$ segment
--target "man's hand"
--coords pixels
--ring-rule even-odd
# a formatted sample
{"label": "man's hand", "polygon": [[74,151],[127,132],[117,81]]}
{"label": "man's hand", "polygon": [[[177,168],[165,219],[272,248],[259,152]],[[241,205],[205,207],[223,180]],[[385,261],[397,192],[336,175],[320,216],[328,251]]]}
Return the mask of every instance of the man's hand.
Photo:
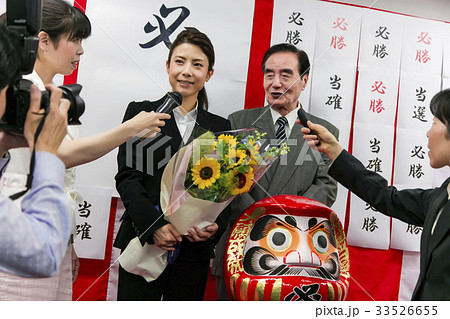
{"label": "man's hand", "polygon": [[41,97],[41,93],[35,85],[32,84],[30,92],[30,105],[25,124],[24,131],[24,135],[28,143],[30,150],[34,147],[36,151],[45,151],[56,155],[56,152],[67,132],[67,115],[70,104],[69,100],[62,99],[62,90],[53,85],[47,86],[47,89],[51,91],[49,111],[45,119],[45,123],[40,133],[35,146],[34,143],[34,139],[37,128],[44,116],[44,109],[40,109]]}

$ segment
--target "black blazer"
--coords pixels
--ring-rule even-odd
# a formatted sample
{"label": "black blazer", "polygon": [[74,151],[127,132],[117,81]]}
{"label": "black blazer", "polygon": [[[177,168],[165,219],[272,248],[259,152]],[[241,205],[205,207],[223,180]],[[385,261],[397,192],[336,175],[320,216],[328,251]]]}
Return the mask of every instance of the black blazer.
{"label": "black blazer", "polygon": [[[172,113],[171,117],[161,129],[161,133],[152,138],[141,139],[136,137],[121,145],[118,154],[118,172],[115,177],[117,189],[125,206],[125,210],[117,236],[114,243],[115,248],[125,249],[131,239],[139,235],[141,243],[153,244],[152,237],[153,232],[168,223],[158,209],[160,205],[160,184],[164,169],[170,158],[184,145]],[[202,242],[192,243],[184,238],[178,258],[199,259],[213,258],[214,241],[218,240],[225,229],[228,219],[228,210],[224,210],[215,222],[220,226],[213,240]],[[214,132],[229,130],[230,126],[228,120],[208,112],[201,108],[198,108],[197,122],[191,137],[196,137],[195,133],[203,130],[198,130],[199,127]],[[128,106],[123,121],[130,119],[142,111],[153,111],[164,102],[166,96],[157,101],[131,102]]]}
{"label": "black blazer", "polygon": [[442,206],[448,203],[447,187],[450,181],[449,177],[439,188],[429,189],[407,189],[399,191],[394,186],[388,186],[388,182],[381,176],[371,171],[367,170],[361,162],[344,150],[335,160],[329,170],[329,174],[348,189],[382,213],[411,224],[423,227],[420,248],[420,274],[412,296],[412,300],[450,300],[450,204],[446,205],[437,222],[432,236],[431,231],[438,212]]}

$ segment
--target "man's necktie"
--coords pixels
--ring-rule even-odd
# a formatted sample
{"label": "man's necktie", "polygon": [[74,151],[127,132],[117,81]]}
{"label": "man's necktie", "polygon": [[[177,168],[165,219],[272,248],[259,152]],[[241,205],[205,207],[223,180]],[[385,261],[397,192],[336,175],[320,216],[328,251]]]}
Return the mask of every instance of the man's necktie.
{"label": "man's necktie", "polygon": [[286,118],[282,116],[278,118],[276,122],[279,125],[276,134],[277,144],[279,148],[284,141],[285,143],[287,139],[286,135],[285,126],[287,123],[288,122]]}

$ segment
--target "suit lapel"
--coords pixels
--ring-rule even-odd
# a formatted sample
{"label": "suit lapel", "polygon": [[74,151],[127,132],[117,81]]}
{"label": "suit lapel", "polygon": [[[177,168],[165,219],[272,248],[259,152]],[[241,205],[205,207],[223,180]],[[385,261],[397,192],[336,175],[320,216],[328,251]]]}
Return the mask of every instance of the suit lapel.
{"label": "suit lapel", "polygon": [[290,149],[287,155],[279,159],[278,164],[274,172],[273,173],[276,178],[272,178],[272,182],[270,183],[269,190],[269,194],[279,194],[280,190],[286,185],[294,174],[294,172],[299,166],[295,164],[299,156],[300,151],[305,141],[301,137],[300,125],[295,124],[292,129],[289,137],[292,139],[293,145],[287,145]]}
{"label": "suit lapel", "polygon": [[[270,110],[269,111],[268,106],[260,108],[261,111],[256,119],[252,124],[251,127],[254,127],[259,130],[260,133],[267,133],[265,137],[266,141],[268,141],[263,144],[265,148],[266,143],[270,144],[272,139],[276,139],[274,126],[273,121]],[[263,175],[258,183],[260,186],[266,190],[268,190],[272,176],[275,171],[278,164],[278,159],[272,165],[267,172]]]}
{"label": "suit lapel", "polygon": [[206,130],[212,131],[214,124],[213,118],[202,108],[200,107],[198,107],[198,111],[197,115],[196,124],[197,127],[200,127]]}
{"label": "suit lapel", "polygon": [[450,229],[450,202],[448,199],[448,194],[445,186],[439,196],[439,198],[435,201],[437,204],[433,206],[434,210],[432,217],[430,221],[430,233],[438,213],[444,202],[445,204],[437,222],[434,230],[433,235],[429,234],[430,235],[429,240],[427,247],[427,263],[432,252],[439,244],[444,238],[447,234]]}
{"label": "suit lapel", "polygon": [[[296,142],[292,145],[288,145],[290,149],[289,153],[282,158],[275,161],[270,168],[262,178],[261,185],[267,185],[266,189],[268,194],[279,194],[281,189],[287,184],[292,176],[294,171],[298,167],[295,164],[299,156],[300,151],[303,147],[304,141],[301,137],[302,136],[299,124],[294,124],[289,137],[296,139]],[[268,139],[268,142],[274,142],[276,138],[274,123],[270,111],[267,106],[260,110],[262,110],[254,124],[254,126],[263,132],[267,132],[266,138]],[[276,178],[272,177],[276,176]]]}
{"label": "suit lapel", "polygon": [[275,139],[275,134],[274,123],[269,108],[266,106],[259,109],[261,110],[254,122],[250,127],[254,127],[258,128],[261,132],[259,133],[265,132],[268,134],[264,137],[269,140],[271,139]]}
{"label": "suit lapel", "polygon": [[[432,237],[431,232],[432,228],[438,212],[441,207],[447,200],[448,194],[446,188],[448,183],[450,180],[449,178],[441,187],[439,193],[430,205],[427,213],[431,216],[425,219],[425,222],[423,228],[424,232],[422,236],[421,251],[421,273],[425,274],[429,259],[433,250],[445,234],[443,227],[448,227],[449,223],[448,217],[441,220],[442,216],[443,218],[445,209],[442,213],[434,231],[434,235]],[[449,211],[445,214],[449,216]],[[448,211],[448,206],[446,210]]]}
{"label": "suit lapel", "polygon": [[166,124],[162,127],[161,128],[161,132],[167,136],[171,137],[170,138],[169,142],[174,152],[178,151],[180,147],[182,140],[182,138],[179,131],[174,117],[173,112],[170,113],[171,117],[169,120],[166,120]]}
{"label": "suit lapel", "polygon": [[446,189],[449,182],[450,182],[450,177],[442,185],[436,197],[431,204],[427,212],[427,216],[430,215],[425,220],[423,227],[423,232],[421,241],[420,268],[420,274],[412,296],[412,300],[417,300],[420,296],[424,280],[426,275],[430,257],[432,252],[443,238],[447,232],[447,230],[450,226],[450,208],[448,202],[446,205],[437,223],[433,236],[430,234],[439,209],[448,201],[448,194]]}
{"label": "suit lapel", "polygon": [[442,240],[446,235],[450,229],[450,201],[447,201],[447,203],[444,207],[442,212],[436,224],[433,234],[430,239],[429,246],[429,250],[428,254],[430,255],[431,253]]}

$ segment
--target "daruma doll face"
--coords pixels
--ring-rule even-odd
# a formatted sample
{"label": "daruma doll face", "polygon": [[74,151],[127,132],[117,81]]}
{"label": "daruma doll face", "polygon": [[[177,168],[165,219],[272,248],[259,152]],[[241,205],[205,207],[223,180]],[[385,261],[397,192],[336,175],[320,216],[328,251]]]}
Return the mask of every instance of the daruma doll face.
{"label": "daruma doll face", "polygon": [[344,300],[347,293],[349,272],[348,252],[344,233],[337,217],[331,209],[317,202],[299,196],[276,196],[255,203],[245,210],[234,226],[230,235],[225,257],[224,274],[231,298],[237,300]]}
{"label": "daruma doll face", "polygon": [[250,275],[271,276],[302,276],[319,278],[331,280],[339,280],[339,259],[334,232],[329,220],[324,218],[291,216],[287,215],[265,215],[258,219],[253,226],[246,240],[243,263],[245,272]]}

